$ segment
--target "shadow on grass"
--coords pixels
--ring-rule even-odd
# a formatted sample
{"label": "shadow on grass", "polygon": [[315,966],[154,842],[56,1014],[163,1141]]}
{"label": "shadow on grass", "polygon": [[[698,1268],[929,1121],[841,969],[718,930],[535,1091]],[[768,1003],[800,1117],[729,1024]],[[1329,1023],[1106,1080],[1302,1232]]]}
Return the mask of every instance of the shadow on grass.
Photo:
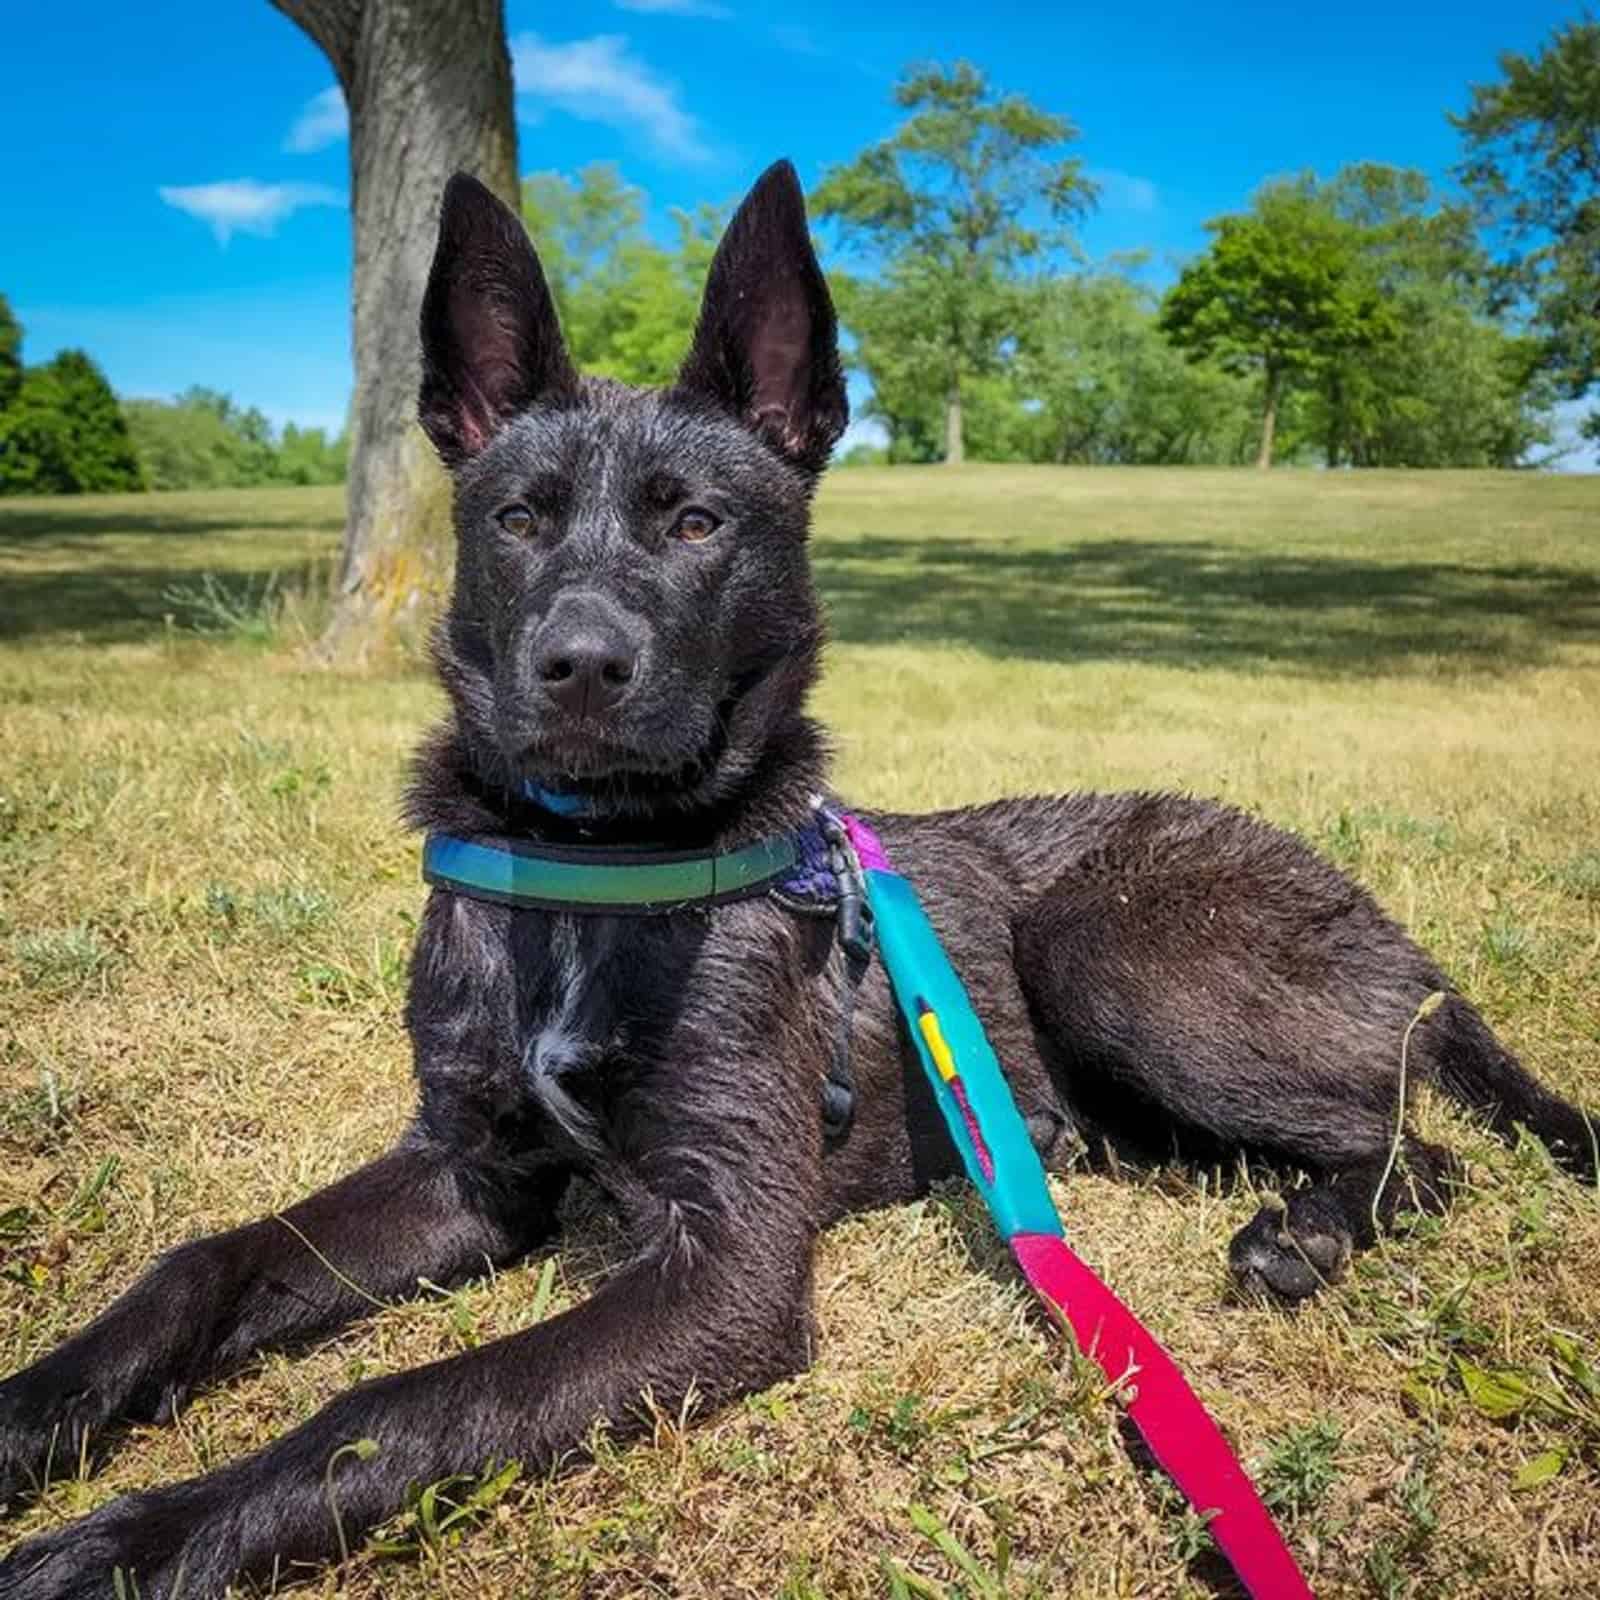
{"label": "shadow on grass", "polygon": [[0,576],[0,642],[47,639],[53,636],[81,636],[86,643],[99,644],[134,641],[159,633],[169,615],[180,629],[211,621],[221,606],[242,614],[254,611],[275,585],[292,589],[315,571],[304,562],[287,561],[246,568],[234,568],[210,573],[210,604],[201,589],[206,568],[120,565]]}
{"label": "shadow on grass", "polygon": [[246,608],[277,578],[292,584],[319,566],[310,551],[335,548],[343,520],[337,504],[323,510],[301,503],[267,504],[243,491],[235,501],[218,500],[218,509],[174,505],[157,496],[147,506],[137,500],[66,497],[51,503],[0,504],[0,641],[42,640],[57,635],[80,636],[92,644],[135,640],[159,631],[169,615],[182,626],[190,621],[185,600],[173,591],[196,591],[209,571],[216,596]]}
{"label": "shadow on grass", "polygon": [[1412,560],[1392,563],[1334,556],[1267,554],[1221,543],[1106,539],[1037,550],[978,540],[913,541],[868,535],[819,542],[815,565],[836,640],[845,644],[961,644],[994,656],[1065,662],[1129,658],[1182,667],[1260,667],[1335,675],[1402,671],[1414,665],[1473,671],[1539,665],[1565,644],[1600,642],[1600,576],[1567,567],[1512,561],[1483,566]]}
{"label": "shadow on grass", "polygon": [[[960,644],[998,658],[1070,662],[1122,659],[1193,668],[1216,666],[1344,675],[1416,670],[1499,671],[1542,664],[1567,644],[1600,642],[1600,575],[1565,566],[1508,560],[1492,564],[1263,553],[1242,544],[1107,538],[1039,548],[979,539],[914,539],[867,534],[819,540],[814,557],[835,640],[848,644]],[[230,594],[259,594],[275,572],[291,579],[305,568],[308,541],[335,547],[340,511],[252,502],[246,494],[228,516],[212,509],[76,500],[0,508],[0,641],[66,635],[101,643],[147,636],[184,609],[171,591],[195,585],[209,568]]]}
{"label": "shadow on grass", "polygon": [[343,507],[315,511],[300,503],[265,504],[265,496],[283,503],[288,492],[280,489],[261,492],[241,490],[232,502],[219,493],[211,497],[217,509],[200,510],[188,504],[173,505],[165,495],[117,497],[70,496],[8,504],[0,500],[0,550],[46,544],[62,551],[81,551],[92,556],[109,537],[156,537],[186,542],[232,535],[257,527],[290,534],[337,535],[343,527]]}

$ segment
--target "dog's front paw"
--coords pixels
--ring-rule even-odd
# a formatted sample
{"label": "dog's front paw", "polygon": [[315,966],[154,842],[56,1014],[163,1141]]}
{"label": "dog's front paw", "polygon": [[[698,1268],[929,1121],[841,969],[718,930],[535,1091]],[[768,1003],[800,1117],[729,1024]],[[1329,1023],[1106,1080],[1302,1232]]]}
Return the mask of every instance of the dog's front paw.
{"label": "dog's front paw", "polygon": [[222,1589],[208,1586],[208,1576],[218,1568],[216,1541],[200,1537],[207,1519],[187,1484],[116,1500],[83,1519],[51,1533],[25,1541],[0,1562],[0,1600],[103,1600],[120,1594],[152,1600],[203,1600]]}
{"label": "dog's front paw", "polygon": [[1230,1267],[1242,1291],[1254,1297],[1272,1296],[1291,1302],[1305,1299],[1343,1275],[1351,1256],[1353,1243],[1350,1231],[1336,1207],[1323,1196],[1308,1192],[1292,1197],[1287,1209],[1281,1203],[1264,1205],[1253,1220],[1234,1237],[1229,1250]]}
{"label": "dog's front paw", "polygon": [[40,1494],[49,1482],[77,1473],[91,1437],[103,1419],[104,1407],[93,1392],[64,1393],[39,1367],[22,1371],[0,1385],[0,1515],[19,1509],[23,1502]]}

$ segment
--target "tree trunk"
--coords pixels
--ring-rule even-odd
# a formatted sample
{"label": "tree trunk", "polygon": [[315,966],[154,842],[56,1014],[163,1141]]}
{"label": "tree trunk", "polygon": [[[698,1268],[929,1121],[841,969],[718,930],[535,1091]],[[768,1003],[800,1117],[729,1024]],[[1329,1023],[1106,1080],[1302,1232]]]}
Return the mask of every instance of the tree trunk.
{"label": "tree trunk", "polygon": [[949,465],[961,465],[965,460],[962,403],[959,374],[951,377],[946,400],[946,433],[945,463]]}
{"label": "tree trunk", "polygon": [[352,343],[355,377],[346,525],[338,572],[334,614],[321,646],[326,656],[363,656],[409,623],[421,622],[448,585],[450,566],[449,489],[414,419],[419,378],[418,321],[443,185],[456,169],[472,172],[515,208],[518,195],[513,89],[501,0],[271,0],[321,47],[335,70],[349,109],[354,266]]}
{"label": "tree trunk", "polygon": [[1265,394],[1262,421],[1261,439],[1256,464],[1258,469],[1269,469],[1272,462],[1277,416],[1283,388],[1283,374],[1280,368],[1268,364],[1265,375]]}
{"label": "tree trunk", "polygon": [[1325,463],[1328,469],[1336,469],[1340,465],[1346,431],[1344,389],[1339,375],[1335,373],[1329,376],[1326,400],[1328,412],[1328,430],[1325,445]]}

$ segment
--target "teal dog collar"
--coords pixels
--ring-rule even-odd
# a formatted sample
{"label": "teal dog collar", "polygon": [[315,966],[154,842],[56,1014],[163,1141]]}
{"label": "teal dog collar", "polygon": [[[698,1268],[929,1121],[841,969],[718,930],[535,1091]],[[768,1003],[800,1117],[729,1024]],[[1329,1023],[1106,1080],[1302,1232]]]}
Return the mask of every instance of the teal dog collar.
{"label": "teal dog collar", "polygon": [[713,854],[588,846],[556,846],[520,841],[467,840],[438,832],[427,837],[423,854],[423,877],[429,884],[472,898],[519,907],[627,914],[658,914],[717,905],[761,895],[792,874],[800,860],[800,849],[793,836],[776,836],[736,851]]}

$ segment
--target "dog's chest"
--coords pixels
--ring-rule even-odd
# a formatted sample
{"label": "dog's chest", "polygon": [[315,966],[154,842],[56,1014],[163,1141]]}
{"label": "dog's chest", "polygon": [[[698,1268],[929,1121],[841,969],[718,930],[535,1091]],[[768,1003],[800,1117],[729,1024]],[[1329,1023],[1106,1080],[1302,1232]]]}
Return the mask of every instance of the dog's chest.
{"label": "dog's chest", "polygon": [[637,1033],[619,971],[623,931],[615,918],[548,913],[516,921],[512,939],[516,1010],[517,1068],[521,1086],[560,1132],[583,1149],[595,1154],[603,1143],[606,1079]]}

